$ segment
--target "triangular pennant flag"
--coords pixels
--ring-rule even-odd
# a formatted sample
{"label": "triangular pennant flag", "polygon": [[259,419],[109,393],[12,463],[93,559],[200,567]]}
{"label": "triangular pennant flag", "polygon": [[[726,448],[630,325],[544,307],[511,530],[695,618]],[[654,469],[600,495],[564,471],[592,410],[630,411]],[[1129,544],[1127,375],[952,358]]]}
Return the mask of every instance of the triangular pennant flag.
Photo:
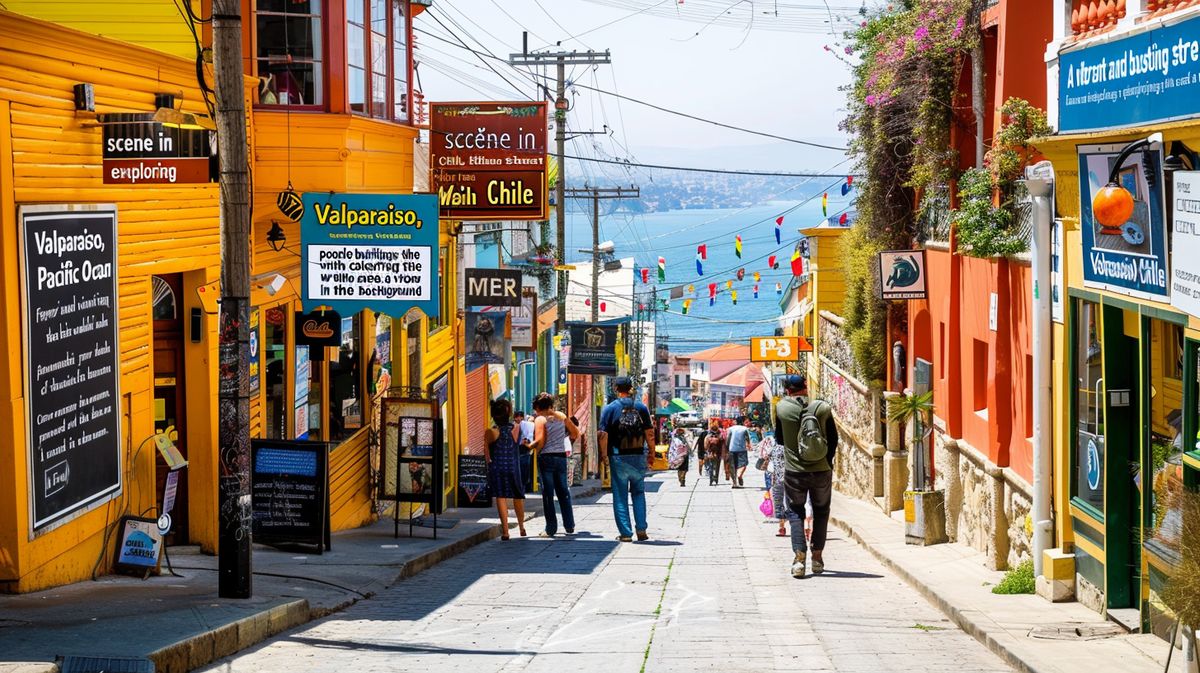
{"label": "triangular pennant flag", "polygon": [[731,280],[727,280],[726,285],[727,289],[728,289],[732,290],[733,286],[733,281]]}
{"label": "triangular pennant flag", "polygon": [[717,293],[717,283],[710,283],[708,287],[709,291],[709,297],[714,298]]}
{"label": "triangular pennant flag", "polygon": [[753,296],[756,300],[758,298],[759,290],[759,286],[760,285],[756,284],[753,287]]}
{"label": "triangular pennant flag", "polygon": [[742,256],[742,239],[740,235],[736,235],[735,238],[735,253],[739,260]]}
{"label": "triangular pennant flag", "polygon": [[850,189],[850,184],[848,183],[843,183],[841,187],[841,193],[844,197],[845,196],[847,195]]}
{"label": "triangular pennant flag", "polygon": [[709,303],[710,307],[715,305],[715,295],[709,297]]}
{"label": "triangular pennant flag", "polygon": [[784,219],[784,216],[780,215],[776,220],[776,224],[774,232],[777,245],[781,243],[781,230]]}
{"label": "triangular pennant flag", "polygon": [[682,312],[683,315],[688,315],[691,305],[693,301],[692,299],[685,299],[683,303]]}
{"label": "triangular pennant flag", "polygon": [[828,205],[828,196],[827,192],[822,194],[822,207],[823,217],[827,217]]}
{"label": "triangular pennant flag", "polygon": [[698,276],[703,274],[703,263],[704,255],[701,249],[705,246],[700,246],[698,249],[695,261],[696,267],[696,272]]}
{"label": "triangular pennant flag", "polygon": [[699,259],[703,260],[707,260],[707,244],[702,244],[697,247],[697,252]]}
{"label": "triangular pennant flag", "polygon": [[657,259],[658,265],[658,278],[660,282],[665,280],[665,258],[661,256]]}
{"label": "triangular pennant flag", "polygon": [[777,282],[775,286],[775,288],[777,295],[782,295],[783,291],[782,284],[778,282]]}
{"label": "triangular pennant flag", "polygon": [[770,255],[768,261],[768,266],[774,269],[778,269],[777,257],[774,255]]}
{"label": "triangular pennant flag", "polygon": [[848,223],[848,213],[842,213],[839,218],[839,225],[844,226]]}
{"label": "triangular pennant flag", "polygon": [[606,312],[607,305],[605,301],[601,301],[599,305],[599,309],[601,313]]}
{"label": "triangular pennant flag", "polygon": [[731,294],[732,302],[735,306],[737,303],[737,291],[735,290],[731,290]]}
{"label": "triangular pennant flag", "polygon": [[647,268],[641,268],[640,271],[642,280],[644,284],[649,284],[649,274],[650,270]]}
{"label": "triangular pennant flag", "polygon": [[795,250],[791,260],[791,267],[793,275],[798,277],[804,275],[804,259],[800,254],[799,250]]}
{"label": "triangular pennant flag", "polygon": [[853,183],[853,176],[847,176],[846,180],[846,184],[848,185],[852,185]]}
{"label": "triangular pennant flag", "polygon": [[743,268],[739,268],[736,273],[737,279],[738,281],[744,280],[745,275],[745,271],[744,266]]}
{"label": "triangular pennant flag", "polygon": [[761,279],[761,275],[760,273],[756,271],[753,275],[754,280],[757,284]]}

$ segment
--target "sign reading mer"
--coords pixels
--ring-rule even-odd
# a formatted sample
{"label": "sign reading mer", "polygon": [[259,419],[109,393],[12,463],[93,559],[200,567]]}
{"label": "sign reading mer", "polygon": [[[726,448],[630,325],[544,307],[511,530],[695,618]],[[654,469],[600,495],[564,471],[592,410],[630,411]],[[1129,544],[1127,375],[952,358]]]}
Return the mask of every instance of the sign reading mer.
{"label": "sign reading mer", "polygon": [[521,306],[522,276],[520,270],[508,269],[487,269],[467,268],[465,272],[466,289],[465,298],[465,306]]}

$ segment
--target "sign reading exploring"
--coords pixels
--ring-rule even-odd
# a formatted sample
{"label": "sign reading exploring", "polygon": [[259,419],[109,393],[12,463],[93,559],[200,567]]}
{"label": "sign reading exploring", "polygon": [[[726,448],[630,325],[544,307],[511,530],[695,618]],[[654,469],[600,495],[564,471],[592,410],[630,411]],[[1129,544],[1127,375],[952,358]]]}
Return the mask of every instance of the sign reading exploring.
{"label": "sign reading exploring", "polygon": [[304,194],[301,227],[302,300],[305,311],[324,306],[347,316],[367,308],[391,315],[402,315],[412,308],[418,308],[428,316],[437,316],[439,312],[439,280],[437,251],[439,232],[436,197],[431,194],[401,195],[371,194],[333,194],[322,192]]}
{"label": "sign reading exploring", "polygon": [[547,148],[547,115],[545,102],[483,102],[479,103],[431,103],[431,135],[430,184],[437,193],[442,218],[478,221],[516,220],[543,220],[547,218],[546,154]]}
{"label": "sign reading exploring", "polygon": [[206,183],[210,181],[210,132],[203,129],[187,129],[167,126],[153,121],[153,114],[139,113],[104,114],[102,158],[103,184],[167,184]]}

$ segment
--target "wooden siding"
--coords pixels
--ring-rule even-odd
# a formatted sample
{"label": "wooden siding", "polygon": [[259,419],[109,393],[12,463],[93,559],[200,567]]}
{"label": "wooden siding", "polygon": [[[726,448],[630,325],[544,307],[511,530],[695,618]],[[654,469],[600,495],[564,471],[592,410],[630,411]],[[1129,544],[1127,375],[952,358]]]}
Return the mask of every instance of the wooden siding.
{"label": "wooden siding", "polygon": [[[2,0],[0,6],[12,12],[62,25],[103,38],[142,46],[172,55],[193,60],[197,57],[195,41],[179,6],[172,0]],[[202,10],[200,2],[192,0],[192,6],[198,15]],[[62,42],[55,40],[56,47]]]}
{"label": "wooden siding", "polygon": [[331,530],[335,531],[358,527],[373,521],[374,515],[371,493],[368,439],[370,432],[365,428],[332,450],[329,456],[330,520]]}

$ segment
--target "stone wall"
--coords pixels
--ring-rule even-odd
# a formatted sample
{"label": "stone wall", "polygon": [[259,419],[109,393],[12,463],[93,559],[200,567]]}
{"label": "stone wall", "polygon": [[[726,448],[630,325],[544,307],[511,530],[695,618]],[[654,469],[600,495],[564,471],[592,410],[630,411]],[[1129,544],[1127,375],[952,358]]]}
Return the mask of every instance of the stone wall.
{"label": "stone wall", "polygon": [[882,483],[882,460],[876,453],[882,454],[882,448],[862,441],[838,421],[839,439],[834,468],[834,486],[840,492],[851,497],[871,501],[878,495],[883,495],[878,491]]}
{"label": "stone wall", "polygon": [[815,396],[828,402],[832,409],[838,426],[839,442],[834,468],[834,484],[838,491],[849,496],[870,501],[883,495],[883,447],[877,443],[880,396],[851,374],[855,369],[849,345],[842,331],[842,319],[835,314],[822,310],[819,317],[819,348],[818,356],[819,378],[812,387]]}

